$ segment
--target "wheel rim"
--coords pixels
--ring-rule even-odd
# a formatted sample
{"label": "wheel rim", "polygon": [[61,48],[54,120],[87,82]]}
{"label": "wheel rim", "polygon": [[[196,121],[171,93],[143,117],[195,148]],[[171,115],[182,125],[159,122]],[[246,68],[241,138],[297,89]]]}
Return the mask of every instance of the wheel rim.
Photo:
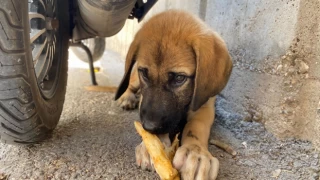
{"label": "wheel rim", "polygon": [[30,44],[35,72],[38,85],[41,93],[44,98],[50,99],[55,93],[57,82],[58,77],[59,65],[60,64],[57,50],[59,49],[59,22],[57,14],[57,4],[56,0],[29,0],[29,11],[30,33]]}

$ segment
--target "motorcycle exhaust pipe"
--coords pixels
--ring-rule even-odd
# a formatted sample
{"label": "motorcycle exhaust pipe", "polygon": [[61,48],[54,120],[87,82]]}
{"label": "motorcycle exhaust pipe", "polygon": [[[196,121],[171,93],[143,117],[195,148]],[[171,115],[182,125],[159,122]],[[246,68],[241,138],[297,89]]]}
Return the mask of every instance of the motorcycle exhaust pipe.
{"label": "motorcycle exhaust pipe", "polygon": [[108,37],[112,36],[116,34],[121,30],[124,25],[126,20],[131,12],[137,0],[123,0],[119,1],[109,0],[77,0],[78,8],[78,13],[76,17],[76,25],[73,31],[73,40],[77,41],[98,36],[101,37]]}

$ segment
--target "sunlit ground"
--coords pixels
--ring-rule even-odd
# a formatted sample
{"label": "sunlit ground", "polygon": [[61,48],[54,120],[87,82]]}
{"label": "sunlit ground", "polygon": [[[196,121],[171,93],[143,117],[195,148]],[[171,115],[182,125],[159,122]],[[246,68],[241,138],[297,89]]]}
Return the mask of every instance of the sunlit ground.
{"label": "sunlit ground", "polygon": [[[117,53],[112,51],[106,50],[103,55],[99,60],[94,63],[94,67],[99,69],[99,72],[95,72],[101,74],[107,78],[107,82],[103,82],[103,84],[107,84],[109,86],[118,86],[124,73],[124,61],[122,57]],[[69,69],[75,68],[78,69],[82,69],[87,71],[89,77],[89,67],[88,63],[82,61],[73,53],[71,49],[69,49]],[[99,79],[97,79],[98,83],[99,85]]]}

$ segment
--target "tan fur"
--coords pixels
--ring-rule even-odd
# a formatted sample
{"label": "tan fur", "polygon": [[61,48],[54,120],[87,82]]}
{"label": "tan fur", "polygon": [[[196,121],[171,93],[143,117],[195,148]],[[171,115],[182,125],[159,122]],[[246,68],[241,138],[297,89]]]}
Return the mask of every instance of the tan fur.
{"label": "tan fur", "polygon": [[[232,62],[225,44],[219,35],[206,26],[200,19],[186,12],[174,10],[170,10],[153,17],[143,25],[136,35],[129,49],[126,59],[125,72],[126,74],[117,93],[117,97],[121,96],[120,101],[123,103],[127,96],[132,96],[138,89],[140,85],[136,70],[132,74],[129,85],[124,84],[131,73],[131,68],[136,68],[143,67],[148,69],[149,75],[153,82],[158,84],[165,83],[169,72],[178,72],[194,78],[193,89],[190,89],[192,98],[188,115],[188,121],[183,131],[182,138],[182,145],[178,150],[173,162],[176,168],[180,170],[181,174],[184,179],[216,179],[219,163],[208,151],[208,139],[210,134],[210,130],[214,120],[214,107],[215,97],[226,85],[230,75],[232,67]],[[176,93],[183,99],[191,98],[178,93],[185,92],[186,88],[192,87],[187,83],[176,89]],[[196,162],[200,158],[204,161],[198,166]],[[145,83],[143,79],[140,78],[140,83]],[[195,173],[199,175],[194,178]],[[187,165],[189,162],[194,165]],[[159,95],[155,92],[154,96]],[[136,62],[136,67],[133,66]]]}

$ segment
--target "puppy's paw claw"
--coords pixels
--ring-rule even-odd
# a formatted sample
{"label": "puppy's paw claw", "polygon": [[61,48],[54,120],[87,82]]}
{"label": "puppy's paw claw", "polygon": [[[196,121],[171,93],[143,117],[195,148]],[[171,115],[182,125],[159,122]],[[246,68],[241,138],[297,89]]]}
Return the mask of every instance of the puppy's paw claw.
{"label": "puppy's paw claw", "polygon": [[128,90],[119,98],[118,103],[118,104],[122,109],[127,110],[135,109],[137,106],[139,102],[139,101],[135,94],[129,90]]}
{"label": "puppy's paw claw", "polygon": [[219,162],[217,158],[213,157],[209,151],[207,149],[196,144],[187,144],[180,147],[179,147],[174,157],[173,163],[175,168],[178,169],[181,174],[182,179],[188,180],[190,179],[199,180],[206,179],[215,180],[218,174],[219,166]]}

